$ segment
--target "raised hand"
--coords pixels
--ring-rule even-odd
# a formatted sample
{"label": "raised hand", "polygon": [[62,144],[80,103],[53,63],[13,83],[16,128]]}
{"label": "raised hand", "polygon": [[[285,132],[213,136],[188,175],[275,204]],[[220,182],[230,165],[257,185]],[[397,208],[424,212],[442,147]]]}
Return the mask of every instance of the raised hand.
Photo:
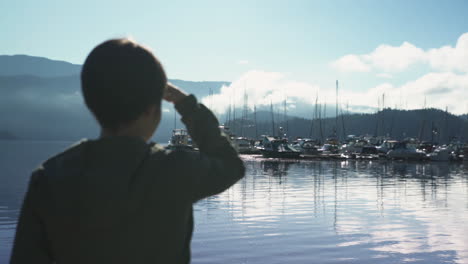
{"label": "raised hand", "polygon": [[186,93],[179,88],[172,84],[168,82],[166,88],[163,98],[163,99],[167,101],[175,104],[179,102],[183,99],[188,96],[187,93]]}

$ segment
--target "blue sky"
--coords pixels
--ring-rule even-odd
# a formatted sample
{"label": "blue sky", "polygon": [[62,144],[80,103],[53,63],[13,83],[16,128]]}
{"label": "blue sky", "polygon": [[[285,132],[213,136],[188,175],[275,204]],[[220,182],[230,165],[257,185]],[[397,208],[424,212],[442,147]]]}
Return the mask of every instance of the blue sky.
{"label": "blue sky", "polygon": [[[364,93],[386,84],[398,89],[433,72],[439,73],[454,72],[459,78],[460,70],[456,71],[432,67],[432,60],[420,59],[397,71],[385,72],[378,68],[365,71],[350,70],[348,66],[338,68],[335,62],[344,56],[370,54],[382,45],[399,47],[405,42],[424,51],[448,46],[455,47],[459,38],[468,31],[468,1],[149,1],[93,1],[89,0],[73,1],[17,1],[1,1],[0,30],[2,34],[0,45],[0,54],[27,54],[63,60],[81,64],[91,49],[100,42],[111,37],[129,36],[151,47],[166,67],[169,77],[195,81],[208,80],[238,81],[255,72],[282,73],[282,82],[304,83],[321,90],[325,98],[325,89],[332,90],[335,80],[339,79],[345,91]],[[462,102],[457,112],[463,112],[468,103]],[[433,103],[440,108],[444,102]],[[315,93],[311,91],[307,96],[312,98]],[[461,70],[463,78],[467,72]],[[351,95],[346,100],[354,100]]]}

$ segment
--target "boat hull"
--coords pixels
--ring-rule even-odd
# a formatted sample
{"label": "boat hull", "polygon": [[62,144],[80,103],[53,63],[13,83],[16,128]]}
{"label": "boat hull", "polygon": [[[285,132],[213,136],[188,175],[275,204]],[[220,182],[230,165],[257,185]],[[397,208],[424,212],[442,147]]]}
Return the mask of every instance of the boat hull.
{"label": "boat hull", "polygon": [[261,152],[264,158],[282,158],[295,159],[299,158],[301,153],[300,152],[286,151],[272,151],[262,150]]}

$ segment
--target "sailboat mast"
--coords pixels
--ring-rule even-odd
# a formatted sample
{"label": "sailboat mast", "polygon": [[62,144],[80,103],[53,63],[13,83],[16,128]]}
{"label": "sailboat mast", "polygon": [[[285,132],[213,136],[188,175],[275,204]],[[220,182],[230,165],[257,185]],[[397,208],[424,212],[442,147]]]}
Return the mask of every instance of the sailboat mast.
{"label": "sailboat mast", "polygon": [[423,118],[421,128],[420,127],[419,140],[421,141],[423,140],[425,127],[426,123],[427,112],[426,109],[426,97],[424,98],[423,113]]}
{"label": "sailboat mast", "polygon": [[258,139],[258,135],[257,122],[257,116],[256,107],[254,104],[254,118],[255,134],[255,139]]}
{"label": "sailboat mast", "polygon": [[338,80],[336,80],[336,107],[335,111],[336,109],[335,118],[335,136],[338,138],[339,137],[338,132]]}
{"label": "sailboat mast", "polygon": [[[327,112],[327,107],[326,100],[324,100],[323,109],[324,107],[323,112],[323,130],[325,134],[325,137],[327,137],[326,134],[327,136],[327,114],[326,110]],[[327,138],[323,138],[325,139]]]}
{"label": "sailboat mast", "polygon": [[233,92],[233,107],[232,112],[233,110],[232,116],[233,114],[232,119],[232,133],[237,134],[235,131],[236,127],[236,104],[235,100],[236,102],[235,93],[235,87],[234,85]]}
{"label": "sailboat mast", "polygon": [[285,129],[285,133],[287,136],[288,138],[289,134],[289,130],[287,116],[287,99],[285,96],[284,105],[284,109],[283,109],[284,111],[283,116]]}
{"label": "sailboat mast", "polygon": [[309,136],[311,139],[313,135],[314,123],[315,121],[316,123],[317,115],[317,107],[318,95],[317,93],[315,101],[313,117],[312,116],[310,127]]}
{"label": "sailboat mast", "polygon": [[176,116],[177,110],[176,112],[175,106],[173,112],[174,110],[174,121],[173,119],[174,123],[174,131],[176,128]]}
{"label": "sailboat mast", "polygon": [[322,119],[321,114],[322,116],[322,112],[321,107],[322,109],[321,103],[318,107],[318,111],[319,109],[318,114],[319,121],[320,135],[322,143],[324,141],[323,138],[323,134]]}
{"label": "sailboat mast", "polygon": [[378,103],[377,109],[375,114],[376,124],[375,129],[375,133],[374,133],[377,138],[379,135],[379,130],[380,114],[380,97],[378,97],[378,100],[377,105]]}
{"label": "sailboat mast", "polygon": [[272,128],[272,135],[274,138],[275,134],[275,127],[274,116],[273,105],[271,100],[270,109],[271,114]]}
{"label": "sailboat mast", "polygon": [[385,93],[383,93],[382,96],[382,133],[384,137],[386,136],[385,121]]}
{"label": "sailboat mast", "polygon": [[342,128],[342,132],[343,140],[347,139],[346,138],[345,122],[344,117],[343,109],[341,107],[341,114]]}
{"label": "sailboat mast", "polygon": [[241,125],[241,136],[243,137],[245,136],[245,132],[244,129],[247,118],[248,112],[248,99],[246,91],[246,89],[244,86],[243,104],[242,112]]}
{"label": "sailboat mast", "polygon": [[445,143],[450,143],[450,138],[448,132],[448,106],[446,106],[445,111],[444,133]]}

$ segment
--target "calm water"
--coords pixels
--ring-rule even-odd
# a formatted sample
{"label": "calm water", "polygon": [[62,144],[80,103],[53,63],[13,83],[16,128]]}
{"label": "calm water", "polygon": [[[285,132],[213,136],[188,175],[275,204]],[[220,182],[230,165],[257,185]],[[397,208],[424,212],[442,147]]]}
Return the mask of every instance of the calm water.
{"label": "calm water", "polygon": [[[323,161],[287,162],[244,157],[248,175],[225,193],[198,202],[195,206],[195,230],[192,245],[193,263],[468,263],[468,164],[380,162],[327,162]],[[30,171],[48,156],[68,146],[70,142],[26,142],[0,141],[0,263],[6,263],[9,257],[17,217]]]}

